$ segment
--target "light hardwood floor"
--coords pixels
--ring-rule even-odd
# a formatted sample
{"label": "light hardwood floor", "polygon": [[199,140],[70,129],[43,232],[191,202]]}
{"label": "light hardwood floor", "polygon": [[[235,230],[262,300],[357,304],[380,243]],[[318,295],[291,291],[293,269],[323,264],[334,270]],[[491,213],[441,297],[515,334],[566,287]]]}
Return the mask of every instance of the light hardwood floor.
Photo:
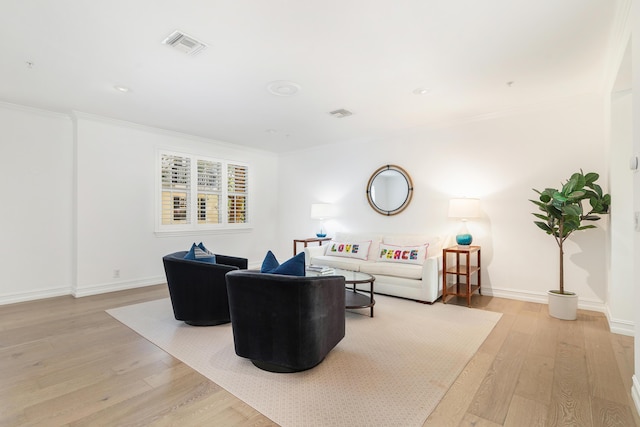
{"label": "light hardwood floor", "polygon": [[[268,426],[274,423],[217,385],[158,348],[105,313],[105,309],[168,297],[165,285],[75,299],[69,296],[11,305],[0,306],[0,426],[40,425],[47,426],[147,425],[168,426]],[[606,320],[601,313],[580,311],[578,321],[568,322],[550,318],[544,305],[475,295],[472,300],[474,307],[503,313],[502,318],[424,425],[439,426],[640,426],[630,394],[633,371],[633,338],[608,333]],[[451,300],[455,305],[466,302]]]}

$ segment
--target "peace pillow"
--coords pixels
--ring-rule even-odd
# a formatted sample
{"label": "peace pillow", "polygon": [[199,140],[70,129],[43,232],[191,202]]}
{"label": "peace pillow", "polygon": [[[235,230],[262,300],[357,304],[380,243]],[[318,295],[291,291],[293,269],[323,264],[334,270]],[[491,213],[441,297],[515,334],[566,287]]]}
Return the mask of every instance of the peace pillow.
{"label": "peace pillow", "polygon": [[418,264],[422,265],[426,258],[429,244],[409,246],[403,246],[389,245],[382,243],[380,245],[380,249],[377,260],[383,262],[392,262],[401,263]]}
{"label": "peace pillow", "polygon": [[327,247],[325,255],[353,258],[367,260],[368,256],[369,248],[372,242],[369,239],[368,241],[350,242],[345,242],[331,241]]}
{"label": "peace pillow", "polygon": [[300,276],[305,276],[305,254],[302,252],[286,261],[281,264],[278,262],[274,254],[269,250],[263,262],[261,268],[261,273],[279,274],[283,275]]}

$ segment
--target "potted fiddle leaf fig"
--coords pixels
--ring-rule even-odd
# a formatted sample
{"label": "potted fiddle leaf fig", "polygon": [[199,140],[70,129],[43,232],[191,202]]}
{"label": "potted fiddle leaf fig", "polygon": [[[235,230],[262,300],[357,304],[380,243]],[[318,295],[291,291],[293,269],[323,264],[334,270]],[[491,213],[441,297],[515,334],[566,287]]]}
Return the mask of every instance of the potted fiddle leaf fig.
{"label": "potted fiddle leaf fig", "polygon": [[603,193],[602,189],[596,182],[599,178],[598,173],[589,173],[585,174],[581,171],[571,175],[570,179],[563,184],[561,189],[547,188],[543,191],[533,189],[539,196],[539,200],[529,200],[539,208],[542,213],[532,213],[539,220],[533,221],[537,226],[549,235],[553,236],[559,248],[559,290],[548,290],[549,302],[549,312],[551,316],[566,320],[575,320],[577,316],[577,306],[578,298],[575,293],[565,291],[564,284],[564,254],[563,245],[566,239],[574,232],[597,227],[589,223],[600,219],[599,215],[608,213],[611,201],[610,195]]}

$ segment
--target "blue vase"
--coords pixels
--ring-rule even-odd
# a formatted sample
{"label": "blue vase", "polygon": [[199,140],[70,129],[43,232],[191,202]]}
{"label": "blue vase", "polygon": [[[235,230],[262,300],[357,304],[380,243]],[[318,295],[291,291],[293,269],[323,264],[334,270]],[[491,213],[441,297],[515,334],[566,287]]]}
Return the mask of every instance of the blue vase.
{"label": "blue vase", "polygon": [[458,245],[462,245],[467,246],[471,244],[472,242],[472,236],[469,234],[460,234],[456,236],[456,241]]}

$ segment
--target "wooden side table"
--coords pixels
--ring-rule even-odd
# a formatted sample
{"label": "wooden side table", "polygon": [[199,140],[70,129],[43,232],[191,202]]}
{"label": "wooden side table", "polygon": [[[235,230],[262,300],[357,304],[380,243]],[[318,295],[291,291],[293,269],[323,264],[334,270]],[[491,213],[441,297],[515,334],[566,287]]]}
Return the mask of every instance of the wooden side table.
{"label": "wooden side table", "polygon": [[306,248],[310,242],[311,243],[318,242],[320,246],[321,246],[324,241],[328,241],[332,240],[332,239],[328,237],[320,238],[316,237],[314,238],[298,239],[294,239],[293,242],[293,255],[295,256],[297,253],[297,244],[299,243],[303,243],[304,247]]}
{"label": "wooden side table", "polygon": [[[470,306],[471,296],[476,290],[481,295],[481,246],[453,246],[448,248],[443,249],[443,285],[442,300],[445,304],[448,296],[461,296],[467,298],[467,305]],[[455,255],[455,263],[453,266],[448,260],[450,254]],[[471,254],[476,253],[475,265],[471,265]],[[449,285],[447,279],[454,276],[455,282]],[[475,284],[472,283],[472,276],[476,276]],[[461,254],[465,259],[465,263],[461,263]],[[461,283],[461,279],[465,280]]]}

